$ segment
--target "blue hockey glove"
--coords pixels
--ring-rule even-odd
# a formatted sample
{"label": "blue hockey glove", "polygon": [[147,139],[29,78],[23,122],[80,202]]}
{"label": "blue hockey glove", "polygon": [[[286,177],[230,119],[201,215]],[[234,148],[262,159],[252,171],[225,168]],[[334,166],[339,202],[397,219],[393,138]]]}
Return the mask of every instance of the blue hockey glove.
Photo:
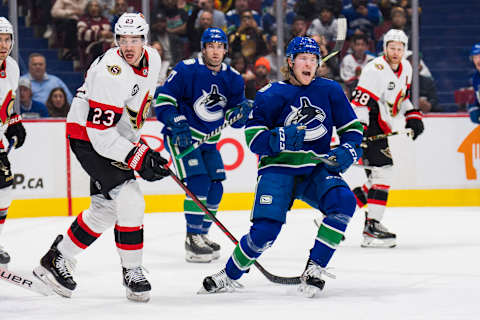
{"label": "blue hockey glove", "polygon": [[468,109],[471,121],[476,124],[480,124],[480,107],[478,106],[473,106]]}
{"label": "blue hockey glove", "polygon": [[241,113],[242,117],[233,124],[232,123],[232,127],[239,128],[243,127],[244,126],[253,107],[253,104],[251,100],[244,100],[243,102],[239,104],[236,108],[233,109],[230,115],[228,115],[228,119],[231,119]]}
{"label": "blue hockey glove", "polygon": [[298,129],[299,124],[293,124],[286,127],[278,127],[270,131],[271,135],[269,141],[269,145],[274,154],[276,154],[284,150],[298,151],[302,149],[305,135],[305,129]]}
{"label": "blue hockey glove", "polygon": [[405,114],[406,123],[405,128],[409,128],[413,130],[413,140],[414,140],[424,131],[424,127],[422,119],[422,113],[418,110],[413,110],[407,111]]}
{"label": "blue hockey glove", "polygon": [[185,148],[192,144],[192,138],[190,130],[189,125],[184,115],[178,115],[171,118],[167,123],[168,128],[170,129],[173,143],[177,145],[181,148]]}
{"label": "blue hockey glove", "polygon": [[333,166],[326,164],[324,165],[329,171],[342,173],[346,171],[349,167],[361,157],[363,152],[361,148],[356,148],[349,143],[345,143],[331,150],[327,155],[327,159],[336,161],[337,165]]}

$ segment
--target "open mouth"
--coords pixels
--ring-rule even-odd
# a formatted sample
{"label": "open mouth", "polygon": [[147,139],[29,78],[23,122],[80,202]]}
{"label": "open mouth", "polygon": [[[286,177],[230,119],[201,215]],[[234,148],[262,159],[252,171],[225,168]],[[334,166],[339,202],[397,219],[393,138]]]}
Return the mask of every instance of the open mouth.
{"label": "open mouth", "polygon": [[134,54],[132,53],[126,53],[125,56],[126,59],[130,60],[134,58]]}
{"label": "open mouth", "polygon": [[309,71],[302,71],[302,75],[307,76],[305,77],[309,77],[313,74]]}

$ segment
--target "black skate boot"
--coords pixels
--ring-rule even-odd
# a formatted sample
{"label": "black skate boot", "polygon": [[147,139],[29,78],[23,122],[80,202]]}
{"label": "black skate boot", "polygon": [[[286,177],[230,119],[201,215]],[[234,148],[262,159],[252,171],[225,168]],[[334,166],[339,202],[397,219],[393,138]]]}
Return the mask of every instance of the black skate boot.
{"label": "black skate boot", "polygon": [[396,234],[389,232],[387,228],[382,224],[378,221],[374,219],[366,218],[365,223],[363,234],[363,239],[361,247],[367,247],[388,248],[392,248],[396,246]]}
{"label": "black skate boot", "polygon": [[212,261],[213,252],[212,248],[205,243],[201,234],[187,233],[186,240],[185,239],[186,260],[187,262],[204,263],[208,263]]}
{"label": "black skate boot", "polygon": [[151,286],[149,282],[146,278],[143,272],[143,267],[139,266],[134,268],[127,268],[123,267],[123,284],[126,289],[126,295],[127,299],[134,301],[141,302],[147,302],[150,300],[150,296]]}
{"label": "black skate boot", "polygon": [[213,241],[208,238],[208,234],[201,234],[202,238],[205,244],[211,248],[213,252],[212,255],[212,259],[214,260],[219,258],[220,256],[220,252],[221,246],[217,243]]}
{"label": "black skate boot", "polygon": [[0,266],[7,268],[7,266],[11,259],[9,254],[4,250],[2,246],[0,246]]}
{"label": "black skate boot", "polygon": [[55,292],[60,295],[69,298],[76,287],[76,283],[73,279],[72,275],[77,261],[65,258],[56,247],[64,237],[62,235],[58,235],[47,253],[40,259],[40,265],[33,270],[33,274],[49,287]]}
{"label": "black skate boot", "polygon": [[208,277],[204,278],[203,282],[203,286],[198,293],[207,293],[228,292],[232,292],[236,289],[243,288],[243,286],[235,280],[229,278],[224,268],[221,271]]}
{"label": "black skate boot", "polygon": [[331,278],[335,279],[335,276],[327,272],[325,269],[309,258],[307,262],[306,267],[300,278],[301,282],[298,288],[299,293],[305,297],[312,298],[317,295],[324,289],[325,281],[320,277],[324,274]]}

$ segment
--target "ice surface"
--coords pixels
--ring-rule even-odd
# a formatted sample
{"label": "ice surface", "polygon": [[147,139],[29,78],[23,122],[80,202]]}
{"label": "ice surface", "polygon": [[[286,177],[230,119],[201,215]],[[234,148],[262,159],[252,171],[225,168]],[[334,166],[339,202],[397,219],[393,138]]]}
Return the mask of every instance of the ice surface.
{"label": "ice surface", "polygon": [[[384,221],[385,225],[398,236],[398,247],[393,249],[360,249],[363,215],[358,211],[347,230],[346,239],[341,245],[330,264],[337,280],[326,278],[326,286],[321,298],[308,299],[296,295],[295,287],[272,284],[254,268],[239,281],[246,287],[239,292],[209,295],[196,295],[203,278],[222,269],[234,246],[216,226],[212,226],[211,237],[222,245],[221,259],[209,264],[192,264],[184,262],[184,217],[178,213],[146,214],[144,264],[150,272],[148,276],[153,286],[151,302],[144,304],[127,301],[121,282],[121,270],[113,239],[113,231],[109,230],[79,257],[75,279],[79,285],[70,300],[57,296],[43,297],[0,280],[0,320],[19,319],[57,319],[80,320],[107,319],[190,319],[290,319],[336,319],[480,319],[480,208],[388,208]],[[18,272],[29,273],[54,240],[56,234],[65,232],[74,218],[7,219],[1,241],[13,258],[9,268]],[[277,275],[288,276],[298,275],[302,272],[316,232],[313,220],[318,215],[312,210],[297,210],[288,214],[288,221],[274,246],[258,260],[267,270]],[[218,217],[238,239],[249,229],[249,211],[221,212]]]}

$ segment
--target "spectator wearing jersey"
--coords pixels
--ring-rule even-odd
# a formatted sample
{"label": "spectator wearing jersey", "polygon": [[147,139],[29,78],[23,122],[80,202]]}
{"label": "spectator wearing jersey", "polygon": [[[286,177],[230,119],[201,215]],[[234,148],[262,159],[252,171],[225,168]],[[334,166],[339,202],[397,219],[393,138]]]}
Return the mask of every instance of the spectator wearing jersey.
{"label": "spectator wearing jersey", "polygon": [[67,99],[69,103],[72,101],[72,95],[70,91],[64,82],[59,78],[53,75],[46,73],[46,62],[45,58],[42,54],[36,53],[32,53],[29,57],[29,72],[21,77],[20,79],[29,79],[31,83],[31,87],[33,95],[33,99],[45,104],[52,89],[59,87],[63,88],[67,95]]}
{"label": "spectator wearing jersey", "polygon": [[257,57],[267,54],[266,36],[263,34],[261,29],[259,28],[251,10],[247,10],[242,13],[241,17],[242,21],[239,28],[234,33],[230,34],[229,43],[230,41],[232,52],[241,52],[247,60],[249,64],[253,64]]}
{"label": "spectator wearing jersey", "polygon": [[28,78],[24,78],[19,80],[19,84],[18,85],[19,89],[20,103],[20,111],[21,115],[25,118],[33,118],[48,117],[49,115],[46,106],[42,103],[38,101],[32,99],[32,95],[31,84],[30,80]]}
{"label": "spectator wearing jersey", "polygon": [[170,65],[176,65],[180,61],[185,58],[184,50],[184,46],[182,41],[180,37],[172,33],[169,33],[167,27],[168,22],[168,18],[160,11],[153,19],[153,23],[151,27],[151,35],[152,41],[159,41],[162,46],[164,54],[164,59],[170,61]]}
{"label": "spectator wearing jersey", "polygon": [[49,95],[46,105],[47,110],[50,117],[66,118],[69,110],[70,110],[70,104],[68,103],[66,94],[63,88],[57,87],[52,90]]}
{"label": "spectator wearing jersey", "polygon": [[77,25],[78,33],[78,40],[80,52],[79,53],[81,69],[84,70],[92,63],[94,59],[108,49],[113,41],[113,35],[110,23],[106,17],[102,16],[102,9],[98,0],[90,0],[87,5],[85,14],[80,19]]}
{"label": "spectator wearing jersey", "polygon": [[348,22],[348,29],[347,33],[349,37],[355,34],[361,33],[366,34],[368,38],[373,40],[373,31],[374,27],[378,25],[382,20],[382,15],[380,11],[376,5],[372,3],[368,3],[368,0],[352,0],[352,3],[344,6],[342,13],[346,18]]}
{"label": "spectator wearing jersey", "polygon": [[255,79],[255,90],[257,91],[264,87],[265,86],[270,83],[269,76],[271,69],[269,61],[264,57],[261,57],[256,60],[254,67]]}
{"label": "spectator wearing jersey", "polygon": [[350,40],[352,52],[346,55],[343,59],[340,65],[340,76],[343,81],[348,89],[350,94],[356,86],[362,70],[367,63],[376,57],[368,53],[368,39],[366,35],[362,34],[351,36],[351,40]]}
{"label": "spectator wearing jersey", "polygon": [[334,17],[332,9],[329,7],[325,7],[321,9],[319,17],[314,19],[311,24],[307,31],[307,35],[311,36],[314,35],[323,35],[329,43],[335,41],[337,33],[337,19]]}
{"label": "spectator wearing jersey", "polygon": [[249,9],[248,0],[235,0],[235,8],[227,12],[226,14],[228,33],[232,33],[241,26],[242,22],[242,16],[244,12],[249,11],[249,13],[255,21],[257,26],[261,26],[261,17],[257,11]]}

